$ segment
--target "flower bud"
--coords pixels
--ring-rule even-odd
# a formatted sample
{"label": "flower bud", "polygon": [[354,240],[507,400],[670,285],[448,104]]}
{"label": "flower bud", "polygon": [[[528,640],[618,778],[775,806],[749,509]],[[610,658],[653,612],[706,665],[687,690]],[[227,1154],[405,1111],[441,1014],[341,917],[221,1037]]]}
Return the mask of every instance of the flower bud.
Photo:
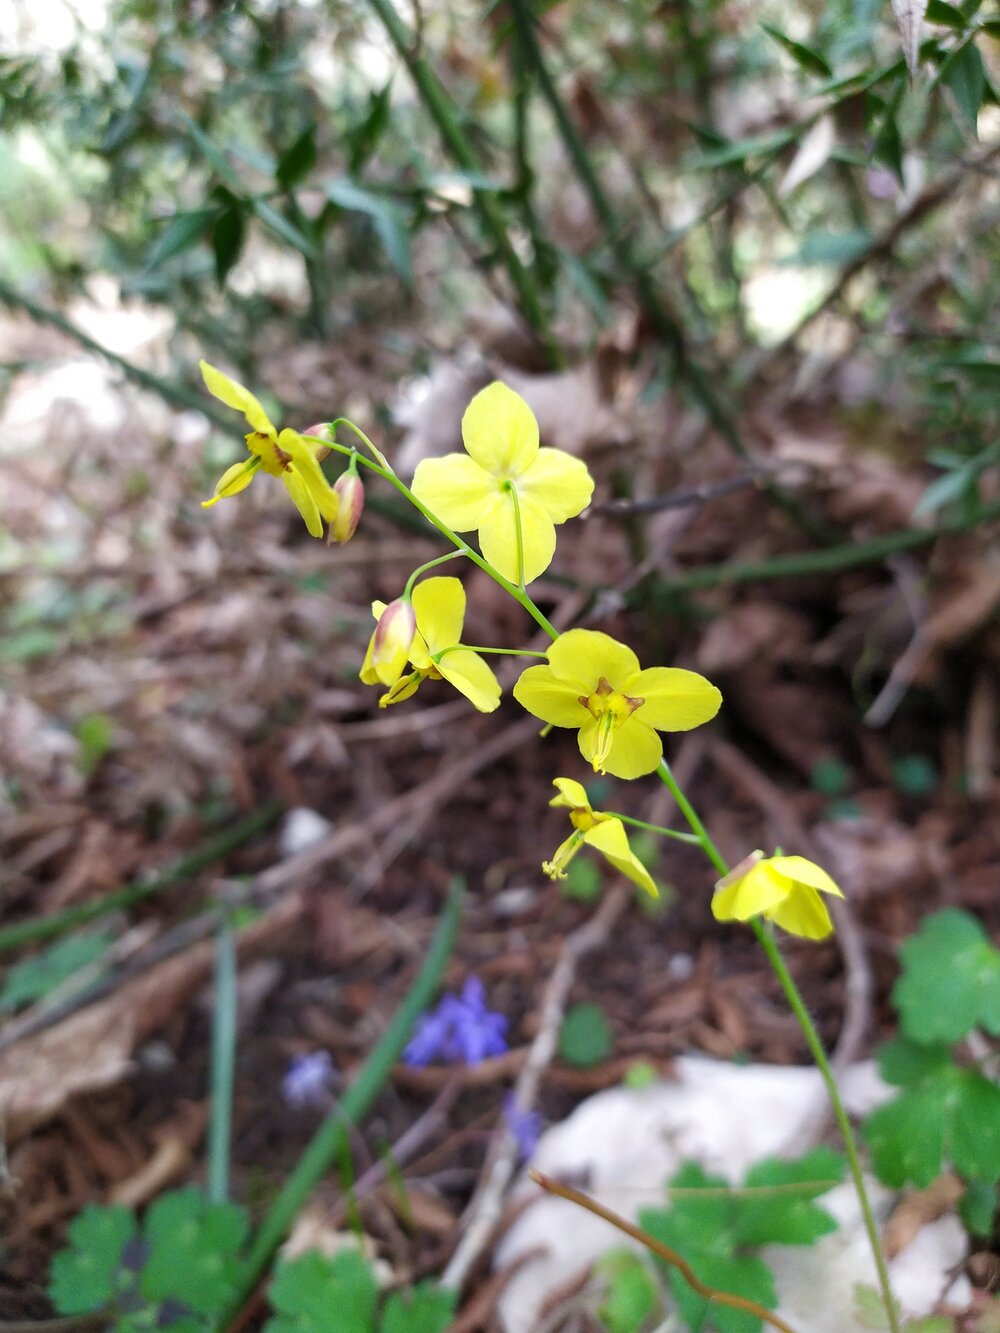
{"label": "flower bud", "polygon": [[371,665],[379,681],[388,687],[394,686],[403,673],[416,630],[415,614],[410,600],[400,598],[389,604],[380,617],[373,637]]}
{"label": "flower bud", "polygon": [[330,528],[329,538],[332,542],[345,543],[352,538],[356,530],[364,508],[364,487],[356,471],[352,468],[342,474],[334,484],[333,489],[340,501],[338,513]]}
{"label": "flower bud", "polygon": [[[318,422],[305,429],[301,434],[307,437],[316,437],[321,441],[333,440],[334,434],[328,423]],[[331,449],[325,444],[319,444],[315,438],[308,442],[313,446],[318,461],[322,462],[330,455]]]}

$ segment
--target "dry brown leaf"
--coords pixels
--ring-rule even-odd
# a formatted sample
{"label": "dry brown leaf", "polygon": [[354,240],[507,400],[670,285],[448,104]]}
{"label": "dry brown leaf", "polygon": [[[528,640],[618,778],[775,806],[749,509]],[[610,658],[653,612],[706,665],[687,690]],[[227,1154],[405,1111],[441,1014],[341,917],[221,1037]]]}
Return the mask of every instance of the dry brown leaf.
{"label": "dry brown leaf", "polygon": [[965,1185],[953,1174],[944,1174],[931,1184],[927,1189],[915,1191],[905,1196],[902,1201],[894,1210],[884,1228],[882,1238],[887,1257],[891,1259],[903,1251],[917,1236],[924,1227],[951,1212],[965,1191]]}

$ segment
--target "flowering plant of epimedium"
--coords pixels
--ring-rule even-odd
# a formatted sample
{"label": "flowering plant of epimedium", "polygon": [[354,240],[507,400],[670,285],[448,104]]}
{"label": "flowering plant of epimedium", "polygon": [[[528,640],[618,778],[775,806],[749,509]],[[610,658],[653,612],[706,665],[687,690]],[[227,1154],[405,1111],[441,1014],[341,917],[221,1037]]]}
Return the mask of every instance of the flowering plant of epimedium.
{"label": "flowering plant of epimedium", "polygon": [[[448,550],[413,571],[392,601],[373,603],[374,628],[360,670],[361,682],[380,688],[379,707],[393,706],[413,697],[426,679],[445,680],[479,712],[491,713],[501,705],[502,688],[487,658],[499,654],[536,659],[524,668],[512,689],[514,702],[543,723],[542,738],[554,727],[576,730],[581,762],[577,775],[555,775],[553,806],[567,811],[570,832],[541,869],[553,879],[564,878],[569,860],[588,846],[650,896],[659,893],[654,879],[629,846],[626,824],[700,847],[717,877],[710,908],[717,921],[750,926],[769,959],[826,1083],[864,1213],[890,1329],[899,1327],[884,1260],[863,1180],[855,1140],[820,1038],[781,954],[775,930],[818,941],[835,929],[824,899],[843,896],[825,870],[793,851],[751,852],[734,868],[726,863],[665,758],[661,733],[685,732],[712,722],[723,704],[719,689],[695,671],[671,665],[642,665],[630,646],[601,631],[574,627],[558,633],[531,596],[528,587],[548,569],[557,551],[557,528],[579,516],[590,504],[595,484],[583,460],[540,443],[537,420],[522,397],[499,381],[475,395],[462,418],[463,452],[421,461],[409,486],[359,427],[344,417],[303,432],[275,428],[252,393],[204,361],[201,369],[209,392],[246,418],[248,459],[226,470],[205,506],[239,495],[260,471],[280,479],[312,536],[349,541],[363,516],[362,471],[389,484],[417,509],[444,540]],[[551,640],[546,651],[463,643],[466,592],[460,578],[431,571],[457,558],[477,565],[514,599]],[[688,829],[656,827],[616,811],[594,810],[581,779],[588,770],[628,782],[651,777],[669,788]],[[409,1055],[422,1061],[467,1041],[483,997],[471,992],[447,998],[413,1035]],[[347,469],[331,484],[321,464],[333,453],[345,457]],[[487,1046],[502,1043],[501,1029],[487,1033]],[[461,535],[476,532],[478,547]]]}

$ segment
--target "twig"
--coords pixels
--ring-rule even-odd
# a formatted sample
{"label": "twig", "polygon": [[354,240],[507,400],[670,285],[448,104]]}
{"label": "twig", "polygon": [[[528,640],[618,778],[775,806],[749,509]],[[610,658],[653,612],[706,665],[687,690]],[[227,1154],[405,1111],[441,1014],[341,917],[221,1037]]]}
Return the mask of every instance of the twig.
{"label": "twig", "polygon": [[[567,937],[543,997],[538,1031],[515,1085],[514,1095],[519,1106],[529,1110],[534,1103],[541,1079],[556,1050],[560,1026],[579,962],[584,956],[605,943],[611,930],[632,899],[632,888],[619,883],[607,895],[594,917]],[[464,1233],[441,1278],[442,1286],[460,1290],[491,1236],[502,1212],[503,1199],[517,1166],[519,1149],[515,1136],[508,1129],[497,1140],[485,1166],[483,1181],[463,1220]]]}
{"label": "twig", "polygon": [[689,1264],[679,1253],[612,1210],[607,1208],[585,1194],[533,1169],[530,1176],[540,1187],[589,1211],[640,1243],[661,1259],[678,1270],[690,1286],[710,1303],[727,1306],[750,1314],[784,1333],[796,1333],[793,1328],[772,1311],[749,1299],[713,1288],[700,1281]]}

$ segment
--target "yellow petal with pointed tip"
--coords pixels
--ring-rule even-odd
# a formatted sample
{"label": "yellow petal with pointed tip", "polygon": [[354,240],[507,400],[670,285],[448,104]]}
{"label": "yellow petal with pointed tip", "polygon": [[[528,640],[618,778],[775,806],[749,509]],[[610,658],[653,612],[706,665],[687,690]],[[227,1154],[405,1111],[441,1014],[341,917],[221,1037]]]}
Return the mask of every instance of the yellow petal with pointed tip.
{"label": "yellow petal with pointed tip", "polygon": [[282,473],[281,479],[293,503],[302,517],[310,534],[314,537],[323,537],[323,523],[315,499],[306,483],[298,473],[290,468]]}
{"label": "yellow petal with pointed tip", "polygon": [[789,933],[808,939],[819,940],[832,933],[834,927],[828,909],[817,891],[805,885],[797,885],[785,900],[767,913],[769,919]]}
{"label": "yellow petal with pointed tip", "polygon": [[591,807],[585,789],[582,784],[572,779],[564,778],[556,778],[552,784],[558,788],[559,795],[551,799],[549,803],[551,807],[567,807],[571,809],[585,809],[589,811]]}
{"label": "yellow petal with pointed tip", "polygon": [[631,850],[624,828],[620,820],[608,817],[583,834],[583,841],[598,850],[617,870],[655,898],[659,896],[657,887],[649,873]]}
{"label": "yellow petal with pointed tip", "polygon": [[276,434],[275,429],[258,401],[251,392],[202,359],[199,363],[204,382],[210,393],[225,404],[241,412],[253,430],[272,436]]}
{"label": "yellow petal with pointed tip", "polygon": [[461,581],[455,577],[443,576],[429,578],[418,583],[413,591],[412,600],[418,630],[422,636],[428,653],[432,655],[460,643],[466,607],[466,594]]}
{"label": "yellow petal with pointed tip", "polygon": [[[509,492],[501,492],[493,497],[484,507],[479,527],[479,541],[484,558],[511,582],[517,583],[519,578],[516,513],[513,498]],[[521,522],[524,580],[527,585],[539,577],[551,563],[556,548],[556,536],[553,524],[541,505],[527,497],[519,497],[518,510]]]}
{"label": "yellow petal with pointed tip", "polygon": [[588,694],[589,686],[579,680],[569,680],[556,676],[550,666],[540,665],[527,668],[520,676],[513,689],[514,697],[527,711],[548,724],[563,727],[579,727],[590,718],[590,714],[580,701],[580,696]]}
{"label": "yellow petal with pointed tip", "polygon": [[664,731],[685,731],[701,725],[715,717],[721,707],[722,697],[719,689],[698,673],[680,668],[655,667],[643,670],[625,679],[620,687],[625,695],[644,699],[639,713],[646,724]]}
{"label": "yellow petal with pointed tip", "polygon": [[[662,757],[662,743],[657,733],[634,715],[612,732],[611,747],[597,771],[629,780],[654,772]],[[588,714],[586,722],[581,726],[578,739],[580,751],[584,758],[593,763],[599,745],[599,722]]]}
{"label": "yellow petal with pointed tip", "polygon": [[445,524],[456,531],[463,532],[478,528],[484,508],[498,494],[498,480],[467,455],[451,454],[442,458],[426,459],[418,464],[411,487],[413,494]]}
{"label": "yellow petal with pointed tip", "polygon": [[537,421],[524,399],[506,385],[498,381],[485,388],[473,398],[462,419],[462,437],[467,452],[483,469],[502,479],[514,479],[521,475],[534,461],[539,449],[539,437]]}
{"label": "yellow petal with pointed tip", "polygon": [[548,649],[547,656],[553,671],[559,676],[569,679],[586,681],[590,684],[586,694],[595,689],[601,677],[606,679],[613,688],[620,689],[623,681],[639,673],[639,662],[632,649],[603,632],[581,629],[572,629],[559,636]]}
{"label": "yellow petal with pointed tip", "polygon": [[461,648],[444,655],[437,664],[437,670],[445,680],[466,697],[477,710],[486,713],[494,711],[499,705],[501,694],[500,686],[492,670],[480,655],[470,649]]}
{"label": "yellow petal with pointed tip", "polygon": [[259,466],[259,459],[254,458],[232,465],[220,478],[216,484],[214,496],[210,499],[202,502],[202,507],[210,507],[223,498],[228,498],[239,493],[249,486]]}
{"label": "yellow petal with pointed tip", "polygon": [[590,502],[594,489],[594,481],[584,463],[566,452],[549,448],[541,448],[530,468],[516,481],[519,497],[530,499],[542,507],[552,522],[560,524],[580,514]]}
{"label": "yellow petal with pointed tip", "polygon": [[820,892],[824,892],[842,898],[843,894],[833,879],[817,865],[806,858],[796,855],[776,856],[769,858],[768,863],[773,870],[791,880],[808,886]]}

